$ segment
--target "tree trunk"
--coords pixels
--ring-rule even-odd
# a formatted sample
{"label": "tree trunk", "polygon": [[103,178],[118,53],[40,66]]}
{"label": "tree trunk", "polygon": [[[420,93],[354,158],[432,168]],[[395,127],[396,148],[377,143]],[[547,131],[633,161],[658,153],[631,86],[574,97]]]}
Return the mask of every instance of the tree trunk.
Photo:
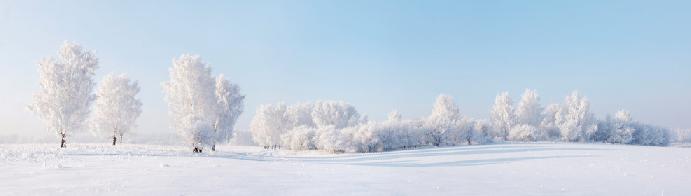
{"label": "tree trunk", "polygon": [[61,133],[61,146],[59,147],[63,148],[66,148],[66,135],[65,133]]}
{"label": "tree trunk", "polygon": [[116,145],[117,137],[115,136],[113,136],[113,140],[112,145],[115,146]]}

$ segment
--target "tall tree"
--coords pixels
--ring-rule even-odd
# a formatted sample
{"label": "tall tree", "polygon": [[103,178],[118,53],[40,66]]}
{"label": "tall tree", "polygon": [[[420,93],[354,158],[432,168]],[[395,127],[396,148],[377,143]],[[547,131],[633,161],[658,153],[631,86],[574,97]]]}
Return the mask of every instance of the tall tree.
{"label": "tall tree", "polygon": [[141,108],[142,104],[140,100],[135,97],[140,92],[140,87],[136,81],[131,81],[125,74],[119,75],[109,74],[105,76],[96,92],[95,110],[93,120],[95,130],[106,133],[112,134],[112,145],[116,145],[118,135],[121,143],[124,134],[128,132],[135,124],[136,120],[142,112]]}
{"label": "tall tree", "polygon": [[223,75],[219,75],[216,79],[215,92],[217,104],[217,114],[214,126],[215,128],[215,140],[211,150],[215,150],[215,143],[227,143],[233,135],[234,126],[238,118],[244,112],[244,95],[240,94],[239,86],[231,83],[225,79]]}
{"label": "tall tree", "polygon": [[173,126],[182,138],[193,147],[193,152],[201,152],[204,146],[209,146],[213,142],[215,118],[217,114],[216,109],[218,106],[214,88],[215,86],[215,81],[211,74],[211,68],[197,55],[184,54],[173,60],[173,64],[169,71],[170,80],[164,83],[163,87],[166,93],[166,98]]}
{"label": "tall tree", "polygon": [[496,96],[494,105],[492,108],[490,115],[490,120],[492,125],[494,129],[498,134],[501,137],[505,140],[509,139],[508,138],[509,132],[512,127],[515,123],[515,120],[513,104],[511,99],[509,96],[508,92],[502,92]]}
{"label": "tall tree", "polygon": [[517,106],[516,111],[516,116],[517,124],[522,124],[534,126],[536,127],[540,125],[542,118],[541,114],[543,109],[539,102],[540,100],[539,96],[535,90],[531,89],[526,89],[521,98]]}
{"label": "tall tree", "polygon": [[596,130],[597,126],[593,115],[590,111],[590,104],[588,100],[577,91],[573,91],[570,95],[565,98],[565,103],[555,117],[556,123],[560,130],[562,139],[566,141],[588,141],[592,135]]}
{"label": "tall tree", "polygon": [[61,148],[66,148],[66,138],[72,131],[76,131],[80,129],[89,112],[90,107],[95,97],[93,94],[95,83],[93,79],[95,71],[98,67],[98,60],[92,52],[82,48],[80,45],[70,42],[64,42],[58,53],[57,59],[50,58],[46,58],[39,62],[39,67],[40,89],[34,96],[33,104],[28,107],[31,110],[44,120],[50,130],[55,131],[61,140]]}

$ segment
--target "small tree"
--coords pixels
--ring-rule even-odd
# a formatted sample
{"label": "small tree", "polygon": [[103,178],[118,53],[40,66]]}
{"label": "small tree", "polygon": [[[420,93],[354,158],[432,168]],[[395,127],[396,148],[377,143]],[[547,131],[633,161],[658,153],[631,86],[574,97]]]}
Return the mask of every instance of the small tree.
{"label": "small tree", "polygon": [[221,75],[216,78],[215,92],[217,104],[217,114],[214,126],[215,132],[214,142],[212,146],[212,150],[215,151],[215,143],[227,143],[233,135],[233,128],[238,118],[244,110],[244,95],[240,94],[238,85],[232,84]]}
{"label": "small tree", "polygon": [[273,105],[269,104],[259,106],[250,124],[250,129],[254,142],[265,147],[266,148],[281,145],[281,135],[293,128],[290,119],[291,119],[289,115],[287,115],[287,106],[282,103]]}
{"label": "small tree", "polygon": [[135,124],[136,120],[142,112],[141,108],[142,104],[135,96],[139,93],[140,89],[136,81],[132,81],[125,75],[114,75],[110,74],[105,76],[96,92],[97,98],[95,104],[93,121],[95,130],[106,133],[112,133],[112,145],[116,145],[117,138],[120,137],[121,143],[123,135],[128,132]]}
{"label": "small tree", "polygon": [[503,92],[496,96],[494,105],[492,108],[490,115],[490,119],[492,126],[497,133],[501,137],[505,140],[508,140],[509,132],[514,124],[515,124],[515,120],[513,104],[509,96],[508,92]]}
{"label": "small tree", "polygon": [[92,52],[84,49],[79,45],[71,42],[64,42],[58,53],[57,59],[49,58],[43,59],[39,64],[40,89],[34,96],[33,104],[28,107],[45,121],[49,129],[55,131],[61,140],[60,148],[66,148],[66,139],[69,133],[80,129],[89,112],[90,107],[94,99],[93,91],[95,84],[93,77],[98,66],[98,60]]}
{"label": "small tree", "polygon": [[179,58],[173,60],[173,65],[170,69],[170,80],[163,85],[173,126],[184,140],[193,146],[193,152],[202,152],[203,147],[211,144],[213,139],[214,133],[213,125],[215,124],[216,110],[218,106],[214,90],[215,84],[214,78],[211,75],[211,68],[197,55],[182,54]]}
{"label": "small tree", "polygon": [[448,134],[454,131],[458,124],[461,119],[461,116],[459,108],[455,103],[452,97],[445,95],[439,95],[436,100],[431,115],[427,119],[425,125],[428,129],[426,134],[428,143],[434,146],[439,146],[446,142]]}

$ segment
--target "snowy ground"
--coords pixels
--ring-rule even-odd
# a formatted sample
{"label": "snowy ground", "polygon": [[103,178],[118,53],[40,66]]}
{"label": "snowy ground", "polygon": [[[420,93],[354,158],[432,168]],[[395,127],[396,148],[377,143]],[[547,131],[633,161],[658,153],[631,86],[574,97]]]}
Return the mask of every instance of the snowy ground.
{"label": "snowy ground", "polygon": [[435,148],[367,154],[327,154],[316,152],[269,151],[254,147],[222,146],[218,152],[195,156],[186,147],[142,145],[124,145],[115,147],[93,144],[70,144],[66,150],[58,150],[55,144],[0,144],[0,194],[5,195],[290,195],[691,195],[691,148],[682,146],[670,147],[652,147],[590,144],[510,144]]}

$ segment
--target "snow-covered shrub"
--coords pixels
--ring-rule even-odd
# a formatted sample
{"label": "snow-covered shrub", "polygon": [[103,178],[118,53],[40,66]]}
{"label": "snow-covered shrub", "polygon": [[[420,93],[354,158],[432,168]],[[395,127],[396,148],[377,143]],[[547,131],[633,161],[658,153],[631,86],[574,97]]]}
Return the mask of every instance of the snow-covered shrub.
{"label": "snow-covered shrub", "polygon": [[98,67],[98,60],[92,52],[75,43],[69,42],[65,42],[59,50],[57,59],[50,58],[46,58],[39,62],[39,81],[40,87],[39,91],[34,94],[33,103],[28,107],[43,120],[50,131],[54,131],[61,140],[61,148],[66,147],[65,143],[67,138],[71,132],[80,130],[90,112],[90,108],[95,98],[93,91],[95,84],[94,77],[95,71]]}
{"label": "snow-covered shrub", "polygon": [[343,128],[341,132],[342,136],[341,139],[348,140],[342,142],[346,144],[344,151],[347,152],[380,152],[384,150],[384,146],[375,132],[376,127],[376,123],[372,122],[371,123],[363,124],[356,126]]}
{"label": "snow-covered shrub", "polygon": [[547,141],[548,140],[556,140],[561,138],[561,133],[556,123],[556,116],[560,109],[560,106],[557,104],[553,104],[546,106],[542,113],[543,118],[539,126],[538,127],[541,131],[545,133]]}
{"label": "snow-covered shrub", "polygon": [[472,129],[473,133],[473,137],[472,141],[477,144],[483,144],[490,143],[492,142],[494,137],[492,136],[491,127],[489,123],[483,120],[475,120]]}
{"label": "snow-covered shrub", "polygon": [[253,141],[259,145],[267,147],[272,146],[281,145],[281,135],[293,128],[290,118],[287,114],[287,106],[281,102],[277,104],[267,104],[259,106],[250,124],[250,130],[252,134]]}
{"label": "snow-covered shrub", "polygon": [[112,138],[112,145],[116,145],[117,138],[119,137],[121,142],[124,134],[128,132],[135,125],[135,121],[142,112],[141,108],[142,104],[135,96],[139,93],[140,89],[136,81],[132,81],[125,75],[114,75],[110,74],[105,76],[96,92],[97,98],[95,102],[94,112],[91,121],[96,135],[106,135]]}
{"label": "snow-covered shrub", "polygon": [[323,127],[318,129],[316,133],[317,143],[317,148],[323,150],[331,152],[345,152],[348,146],[349,146],[350,138],[348,138],[348,135],[342,134],[341,130],[335,129],[332,125],[327,127]]}
{"label": "snow-covered shrub", "polygon": [[316,137],[317,129],[312,127],[306,126],[300,126],[290,130],[286,133],[281,136],[282,144],[290,149],[295,150],[317,150]]}
{"label": "snow-covered shrub", "polygon": [[381,123],[377,123],[375,127],[375,131],[379,139],[383,145],[383,150],[385,151],[401,149],[413,148],[419,146],[425,145],[424,134],[424,130],[422,127],[423,122],[416,120],[403,120],[400,118],[388,118],[390,119]]}
{"label": "snow-covered shrub", "polygon": [[667,145],[670,141],[670,135],[671,131],[667,129],[655,126],[633,121],[629,112],[622,110],[617,112],[614,118],[609,117],[605,120],[600,122],[598,126],[598,136],[596,141],[602,141],[611,143],[615,143],[639,145]]}
{"label": "snow-covered shrub", "polygon": [[361,121],[360,115],[355,108],[351,105],[341,101],[319,101],[314,104],[313,109],[311,115],[313,121],[317,127],[327,127],[332,126],[336,129],[340,129],[346,127],[358,125]]}
{"label": "snow-covered shrub", "polygon": [[682,143],[690,143],[691,141],[691,129],[674,129],[670,134],[670,138],[672,138],[672,141]]}
{"label": "snow-covered shrub", "polygon": [[633,144],[649,146],[664,146],[669,144],[669,130],[664,128],[659,127],[640,123],[633,123],[632,126],[634,127],[635,131],[633,135]]}
{"label": "snow-covered shrub", "polygon": [[475,134],[473,130],[475,123],[472,119],[464,118],[458,120],[452,125],[448,131],[446,139],[444,145],[454,146],[459,145],[468,144],[466,145],[471,145],[475,139]]}
{"label": "snow-covered shrub", "polygon": [[536,127],[531,125],[524,124],[521,124],[513,127],[510,132],[509,139],[515,141],[538,141],[543,140],[547,137],[543,134],[545,133],[541,131]]}
{"label": "snow-covered shrub", "polygon": [[632,120],[629,112],[623,110],[616,113],[614,120],[608,117],[604,122],[600,124],[598,128],[600,135],[607,135],[605,141],[612,143],[631,144],[633,143],[635,129],[631,123]]}

